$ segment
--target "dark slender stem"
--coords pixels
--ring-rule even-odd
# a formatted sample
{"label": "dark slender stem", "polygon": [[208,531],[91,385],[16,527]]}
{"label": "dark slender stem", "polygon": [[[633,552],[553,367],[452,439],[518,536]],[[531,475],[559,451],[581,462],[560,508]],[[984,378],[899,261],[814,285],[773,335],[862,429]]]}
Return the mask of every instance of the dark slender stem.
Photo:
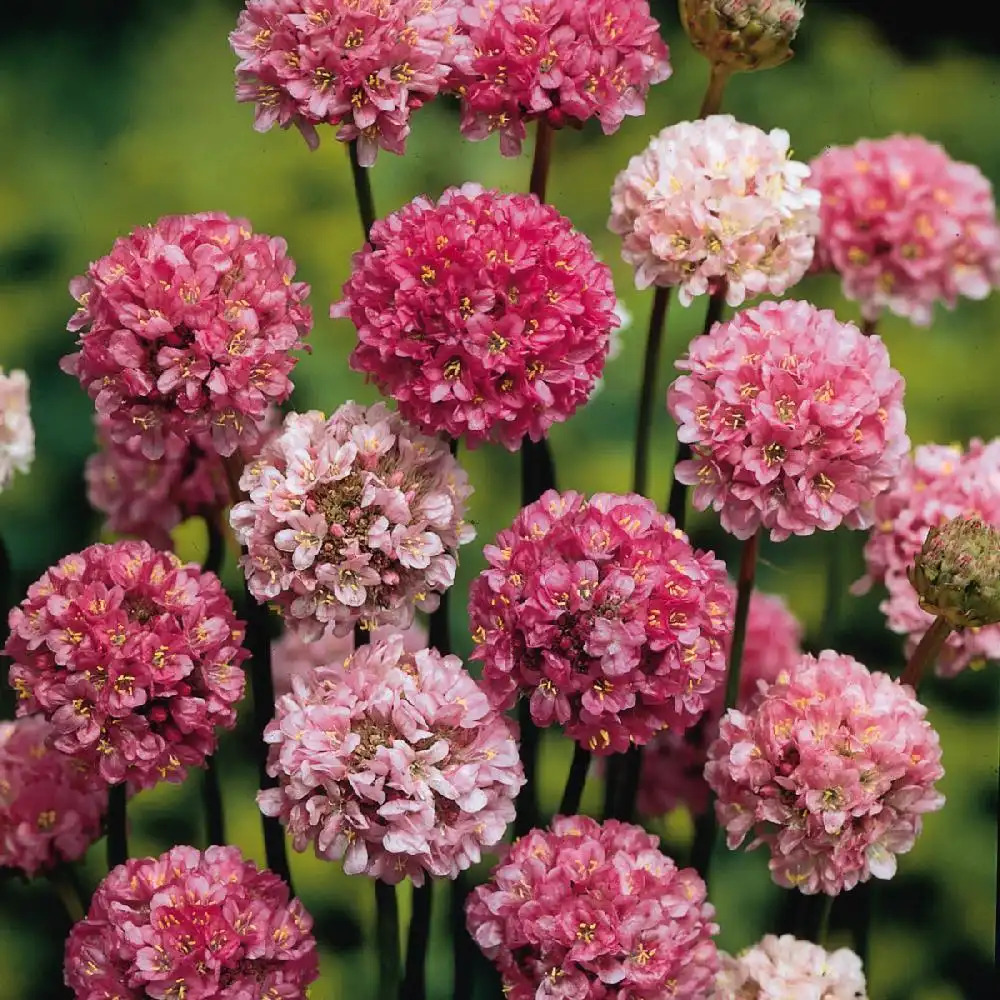
{"label": "dark slender stem", "polygon": [[625,755],[619,803],[616,813],[617,818],[625,822],[632,822],[634,818],[642,764],[642,746],[632,746]]}
{"label": "dark slender stem", "polygon": [[618,803],[620,796],[620,789],[623,779],[623,770],[624,764],[623,755],[615,754],[606,758],[604,792],[602,811],[602,815],[605,820],[615,818]]}
{"label": "dark slender stem", "polygon": [[826,592],[819,636],[819,647],[821,649],[834,649],[837,629],[837,620],[843,583],[844,573],[842,543],[836,532],[829,532],[827,540],[828,554],[828,567]]}
{"label": "dark slender stem", "polygon": [[69,864],[61,864],[52,869],[49,873],[49,879],[61,900],[70,922],[72,926],[84,919],[87,907],[84,893],[75,869]]}
{"label": "dark slender stem", "polygon": [[453,1000],[468,1000],[472,997],[475,983],[475,971],[478,952],[468,931],[465,916],[465,902],[470,890],[468,872],[461,872],[451,885],[450,927],[453,946],[454,963],[453,968]]}
{"label": "dark slender stem", "polygon": [[697,117],[702,118],[718,113],[721,108],[725,88],[731,72],[725,67],[717,63],[712,65],[710,79]]}
{"label": "dark slender stem", "polygon": [[654,296],[648,330],[637,416],[633,473],[633,492],[644,496],[647,488],[649,453],[653,409],[663,336],[670,300],[670,288],[657,287]]}
{"label": "dark slender stem", "polygon": [[216,763],[216,756],[207,757],[202,786],[202,792],[206,823],[206,838],[209,846],[226,844],[224,813],[219,778]]}
{"label": "dark slender stem", "polygon": [[436,610],[429,616],[428,639],[428,645],[443,655],[452,653],[450,636],[449,613],[449,603],[450,591],[445,591],[440,596],[440,602]]}
{"label": "dark slender stem", "polygon": [[373,196],[370,183],[368,168],[361,166],[358,159],[357,140],[352,140],[347,143],[355,195],[364,237],[367,241],[376,217]]}
{"label": "dark slender stem", "polygon": [[862,961],[863,968],[868,979],[869,991],[871,987],[870,967],[871,947],[871,932],[879,887],[879,883],[874,880],[856,886],[857,900],[857,915],[852,931],[852,939],[853,949]]}
{"label": "dark slender stem", "polygon": [[924,672],[927,667],[933,664],[952,630],[951,624],[943,617],[939,616],[924,634],[910,658],[900,678],[901,683],[910,685],[916,690],[919,686]]}
{"label": "dark slender stem", "polygon": [[736,707],[738,700],[743,650],[745,643],[750,601],[754,585],[760,541],[759,529],[743,543],[737,583],[737,595],[731,646],[728,666],[725,705],[727,709]]}
{"label": "dark slender stem", "polygon": [[822,898],[822,902],[815,942],[821,946],[826,947],[830,929],[832,910],[835,896],[823,894]]}
{"label": "dark slender stem", "polygon": [[396,887],[376,878],[375,883],[376,911],[376,929],[378,972],[378,1000],[397,1000],[400,976],[399,924]]}
{"label": "dark slender stem", "polygon": [[106,846],[107,854],[107,864],[109,871],[116,867],[125,863],[128,857],[127,832],[127,786],[122,782],[109,787],[108,808],[106,816],[107,836]]}
{"label": "dark slender stem", "polygon": [[690,865],[707,881],[710,872],[712,855],[718,830],[714,809],[714,797],[705,810],[695,818],[694,835],[690,858]]}
{"label": "dark slender stem", "polygon": [[559,815],[575,815],[579,813],[581,801],[590,764],[590,752],[579,744],[575,742],[573,755],[566,784],[559,808]]}
{"label": "dark slender stem", "polygon": [[221,528],[219,510],[203,511],[202,518],[207,529],[208,546],[206,556],[202,566],[203,570],[219,575],[225,558],[225,539]]}
{"label": "dark slender stem", "polygon": [[529,192],[536,195],[543,203],[546,199],[547,182],[551,160],[553,131],[544,117],[537,120],[536,129],[536,139],[529,184]]}
{"label": "dark slender stem", "polygon": [[515,838],[520,837],[536,826],[538,821],[537,780],[537,763],[540,733],[530,716],[530,700],[526,697],[521,700],[518,709],[518,717],[520,733],[520,753],[526,781],[516,799],[516,812],[513,828]]}
{"label": "dark slender stem", "polygon": [[407,941],[405,971],[399,995],[399,1000],[426,1000],[426,960],[431,928],[432,898],[433,880],[428,877],[423,886],[413,887],[411,914]]}

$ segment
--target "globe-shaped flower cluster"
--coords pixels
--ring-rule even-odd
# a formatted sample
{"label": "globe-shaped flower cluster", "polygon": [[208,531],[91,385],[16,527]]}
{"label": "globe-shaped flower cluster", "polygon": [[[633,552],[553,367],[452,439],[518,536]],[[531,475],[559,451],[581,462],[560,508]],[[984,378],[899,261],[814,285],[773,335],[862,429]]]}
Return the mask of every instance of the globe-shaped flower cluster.
{"label": "globe-shaped flower cluster", "polygon": [[16,472],[26,474],[34,458],[35,443],[33,426],[30,416],[30,408],[28,391],[29,383],[26,373],[17,369],[6,374],[0,366],[0,492],[7,488]]}

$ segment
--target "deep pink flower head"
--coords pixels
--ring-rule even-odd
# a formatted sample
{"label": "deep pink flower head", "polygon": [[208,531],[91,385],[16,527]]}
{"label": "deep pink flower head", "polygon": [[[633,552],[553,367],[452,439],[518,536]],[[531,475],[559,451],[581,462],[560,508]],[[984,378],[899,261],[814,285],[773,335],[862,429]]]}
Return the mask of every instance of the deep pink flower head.
{"label": "deep pink flower head", "polygon": [[723,528],[743,540],[762,528],[776,541],[838,527],[867,528],[873,524],[873,499],[888,488],[901,468],[909,448],[903,404],[904,380],[890,365],[889,354],[879,337],[866,337],[852,324],[839,322],[831,311],[818,309],[806,302],[790,300],[748,308],[693,340],[678,368],[691,374],[679,376],[668,390],[667,407],[678,425],[678,439],[692,446],[693,458],[677,465],[676,479],[694,487],[694,507],[719,511]]}
{"label": "deep pink flower head", "polygon": [[348,401],[328,419],[318,411],[288,414],[282,429],[244,471],[239,484],[250,498],[233,506],[230,519],[239,543],[248,549],[241,561],[252,595],[260,602],[274,602],[285,612],[287,625],[307,640],[317,638],[328,628],[345,635],[355,624],[409,626],[415,607],[432,611],[455,578],[458,546],[474,538],[474,528],[463,519],[471,488],[464,472],[443,441],[421,434],[380,403],[367,408]]}
{"label": "deep pink flower head", "polygon": [[871,878],[891,878],[896,872],[896,855],[910,851],[921,829],[922,814],[942,808],[945,799],[933,785],[943,774],[939,741],[912,689],[882,673],[871,673],[855,659],[826,649],[816,657],[806,654],[792,671],[753,696],[741,710],[730,709],[722,720],[719,737],[711,746],[704,776],[716,795],[716,816],[726,829],[728,846],[734,850],[751,834],[751,848],[764,844],[771,851],[770,869],[775,883],[810,894],[820,892],[835,895]]}
{"label": "deep pink flower head", "polygon": [[262,812],[280,817],[300,852],[312,843],[318,857],[343,860],[347,874],[367,874],[394,884],[409,876],[415,885],[422,885],[426,875],[451,878],[480,860],[482,848],[498,844],[514,815],[514,799],[525,781],[511,722],[497,712],[456,656],[443,656],[431,648],[409,654],[399,633],[359,648],[346,664],[340,659],[292,681],[292,692],[277,699],[277,715],[264,732],[270,747],[268,771],[280,780],[279,787],[257,793]]}
{"label": "deep pink flower head", "polygon": [[479,140],[499,131],[501,152],[506,156],[518,156],[529,120],[542,119],[551,127],[578,126],[595,117],[606,135],[616,131],[626,116],[642,116],[649,87],[670,77],[669,51],[645,0],[529,0],[500,0],[490,3],[464,3],[461,20],[474,48],[471,63],[457,81],[462,103],[462,132],[468,139]]}
{"label": "deep pink flower head", "polygon": [[189,766],[200,766],[216,747],[216,727],[232,728],[244,687],[243,623],[236,619],[233,606],[217,577],[140,541],[123,541],[111,545],[97,544],[61,560],[29,588],[27,599],[9,613],[10,635],[3,652],[11,659],[10,682],[19,696],[18,716],[40,711],[53,722],[53,746],[95,770],[108,783],[127,781],[135,788],[151,787],[160,780],[182,781]]}
{"label": "deep pink flower head", "polygon": [[533,830],[513,844],[486,884],[476,888],[465,903],[468,932],[499,969],[508,1000],[559,998],[563,1000],[660,1000],[668,996],[683,1000],[700,1000],[710,987],[719,962],[712,936],[718,932],[704,882],[692,868],[679,870],[673,861],[658,850],[658,839],[636,826],[612,820],[600,824],[584,816],[556,817],[548,830]]}
{"label": "deep pink flower head", "polygon": [[777,128],[768,133],[724,114],[665,127],[618,175],[612,188],[609,230],[623,237],[622,258],[635,268],[636,287],[678,287],[678,301],[687,306],[695,297],[725,291],[727,303],[733,307],[758,294],[781,295],[805,274],[812,259],[818,225],[819,194],[804,183],[810,172],[806,164],[790,159],[789,133]]}
{"label": "deep pink flower head", "polygon": [[95,891],[87,917],[73,927],[66,944],[64,976],[76,1000],[140,1000],[156,997],[166,1000],[300,1000],[320,974],[311,918],[297,899],[289,899],[288,885],[268,870],[259,870],[234,847],[211,846],[204,853],[189,846],[177,846],[157,858],[132,859],[113,869]]}
{"label": "deep pink flower head", "polygon": [[229,41],[240,60],[237,69],[237,101],[256,103],[255,128],[263,133],[276,124],[285,129],[294,124],[314,150],[320,142],[315,126],[325,123],[338,128],[336,138],[342,141],[357,140],[359,160],[365,167],[374,163],[379,147],[401,155],[410,131],[410,113],[438,94],[455,70],[467,63],[468,39],[456,30],[461,0],[249,0]]}
{"label": "deep pink flower head", "polygon": [[35,450],[34,428],[30,416],[29,381],[25,371],[15,370],[6,373],[0,366],[0,493],[9,486],[15,472],[26,474],[34,458]]}
{"label": "deep pink flower head", "polygon": [[0,868],[20,869],[30,878],[62,862],[74,862],[82,858],[90,845],[102,835],[102,820],[107,804],[107,786],[81,762],[54,749],[48,744],[53,734],[51,723],[39,714],[12,721],[0,721]]}
{"label": "deep pink flower head", "polygon": [[850,147],[831,147],[813,161],[811,183],[822,193],[821,222],[814,265],[817,270],[835,270],[842,278],[843,295],[860,303],[864,318],[875,322],[885,308],[921,326],[929,326],[936,301],[953,308],[959,296],[983,300],[1000,282],[1000,234],[991,184],[975,166],[951,160],[943,148],[920,137],[896,135],[882,140],[862,140]]}
{"label": "deep pink flower head", "polygon": [[522,694],[529,696],[532,719],[540,726],[562,725],[569,737],[598,754],[621,753],[632,744],[644,744],[668,725],[682,731],[697,722],[725,671],[723,644],[729,635],[731,600],[723,563],[710,554],[694,551],[685,535],[648,499],[635,495],[598,494],[588,501],[578,493],[549,491],[520,512],[513,524],[484,549],[489,565],[470,587],[469,617],[477,647],[471,658],[483,662],[483,683],[493,704],[503,711]]}
{"label": "deep pink flower head", "polygon": [[69,289],[80,305],[67,328],[80,332],[79,351],[63,358],[61,368],[81,380],[116,442],[137,446],[148,459],[185,454],[193,440],[204,450],[227,456],[259,442],[269,405],[287,400],[293,387],[288,376],[298,360],[290,352],[301,347],[312,322],[311,312],[303,303],[310,286],[292,280],[296,269],[283,239],[251,233],[249,223],[217,212],[165,217],[116,241],[110,254],[90,265],[86,274],[73,279]]}
{"label": "deep pink flower head", "polygon": [[[974,438],[966,450],[958,446],[922,445],[908,458],[891,489],[879,497],[875,506],[875,525],[864,549],[867,572],[852,588],[854,593],[866,593],[874,583],[883,585],[888,593],[880,606],[892,631],[907,636],[907,652],[911,653],[934,619],[919,606],[918,595],[907,577],[931,527],[937,526],[955,517],[977,515],[994,527],[1000,528],[1000,438],[986,443]],[[1000,624],[952,632],[937,660],[937,672],[944,676],[953,676],[969,666],[980,666],[987,660],[1000,660]]]}
{"label": "deep pink flower head", "polygon": [[354,257],[353,272],[343,289],[345,298],[331,308],[331,316],[349,318],[358,329],[359,343],[351,357],[351,367],[369,376],[384,394],[395,399],[403,416],[429,433],[445,433],[473,447],[490,438],[515,451],[525,436],[539,441],[553,423],[565,420],[585,402],[604,366],[611,330],[618,325],[611,271],[595,258],[590,242],[554,209],[533,196],[507,195],[470,184],[446,190],[436,205],[423,195],[373,227],[370,242]]}
{"label": "deep pink flower head", "polygon": [[[704,767],[709,746],[718,736],[719,723],[724,712],[725,690],[722,684],[716,686],[706,700],[707,708],[695,725],[683,732],[673,729],[657,734],[646,748],[642,758],[637,804],[639,814],[648,817],[660,816],[680,806],[686,806],[695,816],[704,813],[709,805],[709,790],[704,778]],[[751,595],[741,667],[738,707],[757,691],[760,682],[770,683],[792,670],[802,657],[802,627],[781,597],[769,595],[755,590]],[[727,663],[731,645],[731,632],[724,637],[723,647]],[[731,586],[731,598],[735,606],[735,588]]]}

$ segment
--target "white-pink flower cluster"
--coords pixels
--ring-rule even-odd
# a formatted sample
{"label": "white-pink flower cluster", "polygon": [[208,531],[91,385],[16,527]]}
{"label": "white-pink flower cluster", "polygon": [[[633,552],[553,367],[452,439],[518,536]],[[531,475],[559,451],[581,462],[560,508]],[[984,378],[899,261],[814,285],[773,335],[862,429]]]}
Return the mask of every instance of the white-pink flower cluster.
{"label": "white-pink flower cluster", "polygon": [[30,415],[28,390],[29,382],[24,371],[15,370],[6,375],[0,366],[0,492],[8,487],[15,472],[26,474],[34,458],[34,430]]}

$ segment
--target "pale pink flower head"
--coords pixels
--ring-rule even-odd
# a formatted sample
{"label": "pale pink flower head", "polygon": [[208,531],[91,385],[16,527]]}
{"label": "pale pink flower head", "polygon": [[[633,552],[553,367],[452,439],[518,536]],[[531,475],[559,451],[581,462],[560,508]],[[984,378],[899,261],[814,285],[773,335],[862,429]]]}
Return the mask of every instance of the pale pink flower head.
{"label": "pale pink flower head", "polygon": [[561,725],[568,736],[597,754],[621,753],[632,744],[643,745],[667,725],[682,731],[698,721],[725,672],[724,644],[730,631],[731,598],[723,564],[710,553],[695,551],[682,531],[648,499],[635,495],[598,494],[589,500],[577,493],[549,491],[521,511],[512,525],[484,550],[488,565],[470,588],[469,617],[477,647],[471,658],[483,663],[483,683],[495,707],[505,711],[522,695],[530,698],[531,716],[538,726]]}
{"label": "pale pink flower head", "polygon": [[616,131],[626,116],[642,116],[649,87],[670,77],[669,51],[645,0],[542,0],[499,0],[490,4],[464,3],[461,18],[472,45],[472,57],[465,73],[459,73],[456,82],[462,105],[462,133],[471,140],[481,140],[498,131],[501,151],[506,157],[519,155],[528,121],[541,120],[551,127],[576,126],[596,117],[606,135]]}
{"label": "pale pink flower head", "polygon": [[595,257],[590,242],[553,208],[531,195],[507,195],[470,184],[447,190],[436,204],[422,195],[373,227],[370,241],[355,257],[343,300],[331,307],[331,316],[351,319],[360,339],[351,357],[351,367],[371,378],[384,394],[396,400],[402,415],[428,433],[444,433],[473,447],[489,439],[516,450],[525,436],[539,441],[553,423],[566,420],[588,397],[605,364],[611,330],[618,325],[611,271]]}
{"label": "pale pink flower head", "polygon": [[[875,506],[875,523],[864,550],[867,573],[852,587],[853,593],[865,593],[876,583],[888,591],[880,606],[892,631],[905,636],[908,655],[932,623],[934,617],[922,609],[908,575],[930,529],[956,517],[977,516],[995,528],[1000,528],[1000,438],[986,443],[974,438],[965,449],[956,445],[922,445],[907,459],[892,488],[877,499]],[[1000,659],[1000,624],[952,631],[937,659],[937,673],[948,678],[965,669]]]}
{"label": "pale pink flower head", "polygon": [[678,425],[678,440],[692,446],[693,459],[679,463],[675,475],[681,483],[694,486],[694,507],[719,511],[723,528],[742,540],[763,528],[774,541],[839,527],[869,528],[874,520],[873,501],[898,476],[909,448],[903,404],[904,380],[890,365],[889,354],[879,337],[865,337],[854,324],[839,322],[832,311],[819,309],[806,302],[790,300],[748,308],[693,340],[678,368],[689,373],[678,377],[668,390],[667,407]]}
{"label": "pale pink flower head", "polygon": [[248,222],[216,212],[167,217],[118,239],[108,255],[91,264],[86,274],[73,279],[69,288],[79,305],[67,328],[80,332],[78,352],[62,358],[62,370],[75,375],[94,401],[113,441],[139,449],[146,458],[179,457],[195,442],[205,451],[230,456],[241,446],[252,447],[260,442],[269,405],[284,402],[293,390],[289,375],[298,360],[291,352],[301,348],[312,323],[311,311],[304,304],[309,286],[292,280],[296,269],[283,239],[252,233]]}
{"label": "pale pink flower head", "polygon": [[34,428],[30,417],[29,386],[28,378],[24,371],[16,370],[6,373],[0,366],[0,493],[8,487],[16,471],[26,475],[34,458],[35,450]]}
{"label": "pale pink flower head", "polygon": [[481,858],[482,849],[499,843],[514,815],[514,799],[525,781],[511,722],[492,708],[486,696],[457,658],[428,648],[409,654],[399,633],[360,647],[347,662],[338,660],[292,680],[292,691],[278,699],[276,718],[266,727],[264,739],[270,746],[268,772],[279,779],[278,787],[257,793],[263,814],[280,818],[300,852],[312,843],[317,857],[343,860],[347,874],[366,874],[393,884],[409,876],[417,886],[428,876],[453,878]]}
{"label": "pale pink flower head", "polygon": [[861,960],[852,950],[843,947],[831,953],[816,944],[787,935],[767,935],[761,941],[734,957],[720,951],[721,968],[709,1000],[789,1000],[867,1000],[867,988]]}
{"label": "pale pink flower head", "polygon": [[910,688],[882,673],[872,673],[851,657],[826,650],[816,657],[806,654],[792,671],[760,690],[740,710],[730,709],[722,720],[719,737],[711,746],[704,776],[716,796],[716,815],[733,850],[751,835],[750,848],[767,845],[773,881],[807,894],[837,894],[871,878],[890,879],[896,872],[896,855],[910,851],[921,830],[922,814],[940,809],[945,801],[933,784],[943,776],[938,735],[925,718],[926,710]]}
{"label": "pale pink flower head", "polygon": [[241,561],[251,593],[259,602],[274,602],[284,612],[287,625],[307,640],[318,638],[328,628],[343,636],[359,623],[368,628],[386,624],[405,629],[413,620],[414,607],[429,611],[437,608],[441,594],[454,583],[458,547],[474,538],[474,528],[463,519],[472,489],[465,473],[443,441],[425,436],[380,403],[367,408],[348,401],[327,418],[318,411],[288,414],[283,426],[242,474],[239,486],[250,498],[233,506],[230,520],[239,543],[247,549]]}
{"label": "pale pink flower head", "polygon": [[830,147],[812,162],[811,182],[822,195],[815,263],[816,270],[833,270],[841,276],[843,295],[859,303],[865,319],[874,323],[886,309],[921,326],[929,325],[937,301],[952,309],[960,296],[981,300],[1000,284],[1000,234],[991,184],[974,165],[953,161],[942,147],[919,136],[896,135],[880,140],[861,140],[851,147]]}
{"label": "pale pink flower head", "polygon": [[244,691],[243,626],[217,576],[139,541],[123,541],[111,545],[97,544],[62,559],[29,588],[27,598],[9,614],[10,635],[3,652],[11,659],[10,682],[19,697],[18,716],[41,711],[53,724],[52,745],[98,773],[109,784],[127,781],[133,788],[149,788],[161,780],[182,781],[189,766],[200,766],[216,748],[216,728],[232,728],[236,720],[235,706]]}
{"label": "pale pink flower head", "polygon": [[563,1000],[661,1000],[668,996],[689,1000],[703,997],[711,987],[719,962],[712,936],[718,932],[704,882],[693,869],[681,869],[658,849],[658,839],[636,826],[609,819],[602,824],[583,816],[556,816],[548,830],[535,829],[515,842],[493,871],[489,881],[473,890],[466,903],[466,921],[470,934],[502,975],[504,996],[512,1000],[559,998]]}
{"label": "pale pink flower head", "polygon": [[157,858],[130,859],[112,870],[95,891],[86,917],[74,926],[66,942],[64,980],[77,1000],[143,1000],[154,997],[166,1000],[300,1000],[319,975],[317,948],[312,931],[312,918],[279,877],[243,858],[237,847],[213,846],[202,852],[190,846],[176,846]]}
{"label": "pale pink flower head", "polygon": [[622,237],[622,258],[635,269],[636,287],[678,287],[678,300],[685,306],[698,296],[725,292],[726,302],[734,307],[759,294],[781,295],[804,276],[812,260],[820,200],[818,192],[806,185],[809,167],[790,158],[789,133],[777,128],[768,133],[725,114],[663,128],[617,177],[612,188],[609,229]]}
{"label": "pale pink flower head", "polygon": [[0,721],[0,868],[19,869],[30,878],[63,862],[74,862],[83,857],[90,845],[102,835],[102,820],[107,804],[107,787],[80,761],[53,749],[48,742],[53,735],[51,723],[39,714],[10,721]]}

